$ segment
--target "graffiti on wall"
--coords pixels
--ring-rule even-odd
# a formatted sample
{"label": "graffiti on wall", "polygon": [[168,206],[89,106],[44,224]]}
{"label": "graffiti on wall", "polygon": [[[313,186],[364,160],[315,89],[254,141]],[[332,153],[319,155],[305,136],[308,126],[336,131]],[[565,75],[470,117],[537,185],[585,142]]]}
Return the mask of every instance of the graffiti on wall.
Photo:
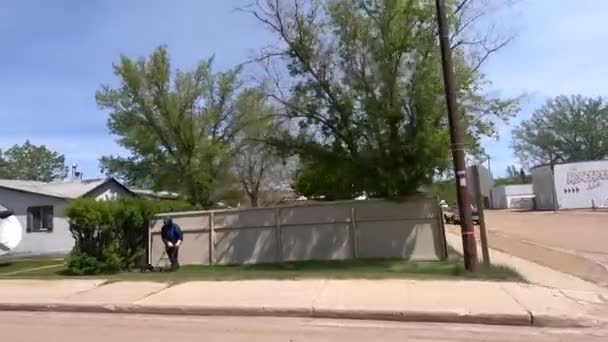
{"label": "graffiti on wall", "polygon": [[569,171],[567,174],[567,178],[566,183],[571,186],[574,191],[569,191],[569,193],[575,192],[576,193],[580,191],[578,185],[586,184],[586,190],[592,190],[601,186],[602,181],[608,181],[608,169],[602,170],[596,170],[574,171]]}

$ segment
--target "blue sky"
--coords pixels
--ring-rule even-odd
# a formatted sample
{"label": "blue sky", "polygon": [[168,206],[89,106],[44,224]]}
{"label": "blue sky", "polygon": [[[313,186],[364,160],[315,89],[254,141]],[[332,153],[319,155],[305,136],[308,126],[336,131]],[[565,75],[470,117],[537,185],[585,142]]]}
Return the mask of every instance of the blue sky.
{"label": "blue sky", "polygon": [[[78,162],[86,177],[100,176],[97,159],[102,155],[124,152],[115,144],[106,127],[107,114],[97,109],[93,95],[101,84],[116,83],[111,66],[123,54],[134,57],[147,55],[158,45],[167,44],[174,67],[191,68],[197,61],[215,54],[217,68],[226,69],[251,56],[256,49],[267,44],[272,39],[252,17],[233,9],[250,1],[244,0],[52,0],[1,0],[0,5],[0,40],[3,44],[0,59],[0,148],[4,149],[27,139],[65,154],[68,163]],[[606,31],[603,27],[603,14],[608,13],[608,1],[588,0],[520,0],[515,6],[496,14],[494,19],[516,34],[516,39],[492,58],[482,69],[492,83],[491,91],[506,96],[528,95],[522,105],[522,112],[510,125],[526,118],[549,97],[564,94],[607,95],[608,64],[603,61],[608,50]],[[500,141],[487,140],[484,144],[493,157],[492,167],[495,174],[501,174],[514,159],[509,148],[510,128],[505,125],[500,128]]]}

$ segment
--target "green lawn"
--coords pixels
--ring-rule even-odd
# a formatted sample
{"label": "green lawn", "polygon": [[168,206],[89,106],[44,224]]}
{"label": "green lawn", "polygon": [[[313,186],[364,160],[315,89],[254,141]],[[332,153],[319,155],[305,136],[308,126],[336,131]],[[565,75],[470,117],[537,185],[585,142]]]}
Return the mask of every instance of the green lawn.
{"label": "green lawn", "polygon": [[5,260],[0,260],[0,277],[8,275],[14,275],[19,274],[23,272],[28,273],[30,269],[34,271],[37,269],[42,268],[51,272],[56,272],[62,269],[64,265],[63,259],[53,258],[33,258],[31,259]]}
{"label": "green lawn", "polygon": [[[363,259],[335,261],[311,261],[289,262],[278,264],[269,264],[222,266],[199,266],[191,265],[183,266],[178,272],[127,272],[101,277],[113,280],[145,280],[179,282],[194,280],[226,280],[249,279],[292,279],[315,278],[348,279],[346,278],[373,279],[402,278],[427,279],[475,279],[509,281],[525,281],[515,270],[502,266],[482,267],[478,273],[473,274],[464,270],[461,256],[452,255],[449,259],[444,261],[410,262],[394,259],[384,260],[367,260]],[[13,278],[76,278],[65,275],[64,267],[42,268],[9,275],[0,275],[0,279]],[[26,261],[28,267],[32,266],[32,261]],[[18,269],[18,265],[13,264],[11,269]]]}

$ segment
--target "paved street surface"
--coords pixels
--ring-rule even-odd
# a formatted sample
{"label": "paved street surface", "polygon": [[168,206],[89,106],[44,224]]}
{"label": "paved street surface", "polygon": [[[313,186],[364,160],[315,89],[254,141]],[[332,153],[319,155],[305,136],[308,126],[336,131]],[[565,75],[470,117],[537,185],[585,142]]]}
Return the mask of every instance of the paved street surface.
{"label": "paved street surface", "polygon": [[500,232],[545,245],[575,251],[581,253],[595,253],[608,255],[608,212],[579,212],[567,211],[555,213],[551,212],[518,212],[487,210],[486,217],[489,230]]}
{"label": "paved street surface", "polygon": [[[589,291],[603,294],[608,299],[608,288],[600,286],[596,283],[584,280],[571,274],[561,272],[557,270],[526,259],[521,256],[516,256],[502,252],[494,248],[490,248],[490,255],[492,263],[496,265],[504,265],[512,268],[516,270],[529,282],[536,285],[553,288],[578,291]],[[448,226],[446,237],[448,244],[458,252],[462,254],[462,241],[460,233],[460,227]],[[490,244],[493,246],[499,245],[497,236],[490,236]],[[478,242],[478,254],[481,263],[482,257],[481,244]],[[513,251],[513,239],[502,239],[508,241],[512,253]],[[537,251],[536,249],[528,247],[525,251],[529,254]],[[545,255],[537,253],[537,257]],[[521,243],[520,245],[526,246]]]}
{"label": "paved street surface", "polygon": [[[505,252],[578,277],[602,285],[608,285],[608,228],[608,213],[602,212],[520,212],[488,210],[485,213],[491,247]],[[459,227],[449,225],[448,232],[459,233]]]}
{"label": "paved street surface", "polygon": [[362,341],[501,341],[608,341],[608,329],[553,329],[522,327],[444,324],[397,323],[385,322],[283,318],[221,317],[148,316],[140,315],[0,312],[0,329],[3,341],[26,342],[39,342],[51,339],[63,342],[100,341],[126,342],[136,341],[157,342],[178,341],[182,342],[197,341],[251,342],[256,341],[270,342],[275,341],[347,341],[351,342]]}

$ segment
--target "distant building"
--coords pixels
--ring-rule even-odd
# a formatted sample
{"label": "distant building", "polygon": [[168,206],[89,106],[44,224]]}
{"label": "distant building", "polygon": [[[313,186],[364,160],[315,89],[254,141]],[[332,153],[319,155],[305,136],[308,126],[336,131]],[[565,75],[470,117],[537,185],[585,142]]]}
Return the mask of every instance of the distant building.
{"label": "distant building", "polygon": [[494,209],[519,209],[530,210],[534,209],[534,199],[535,197],[532,184],[517,184],[513,185],[504,185],[498,186],[492,189],[490,197],[491,199],[491,207]]}
{"label": "distant building", "polygon": [[[482,165],[474,165],[478,168],[480,189],[481,194],[485,197],[489,196],[491,190],[494,184],[494,181],[490,172],[487,168]],[[473,199],[476,193],[476,184],[473,178],[473,166],[469,166],[466,171],[467,181],[467,187],[470,193],[469,194]]]}
{"label": "distant building", "polygon": [[553,171],[549,165],[537,167],[531,170],[533,185],[533,190],[536,197],[536,207],[540,210],[549,210],[601,208],[608,208],[608,160],[601,160],[599,161],[594,161],[560,164],[554,165]]}

